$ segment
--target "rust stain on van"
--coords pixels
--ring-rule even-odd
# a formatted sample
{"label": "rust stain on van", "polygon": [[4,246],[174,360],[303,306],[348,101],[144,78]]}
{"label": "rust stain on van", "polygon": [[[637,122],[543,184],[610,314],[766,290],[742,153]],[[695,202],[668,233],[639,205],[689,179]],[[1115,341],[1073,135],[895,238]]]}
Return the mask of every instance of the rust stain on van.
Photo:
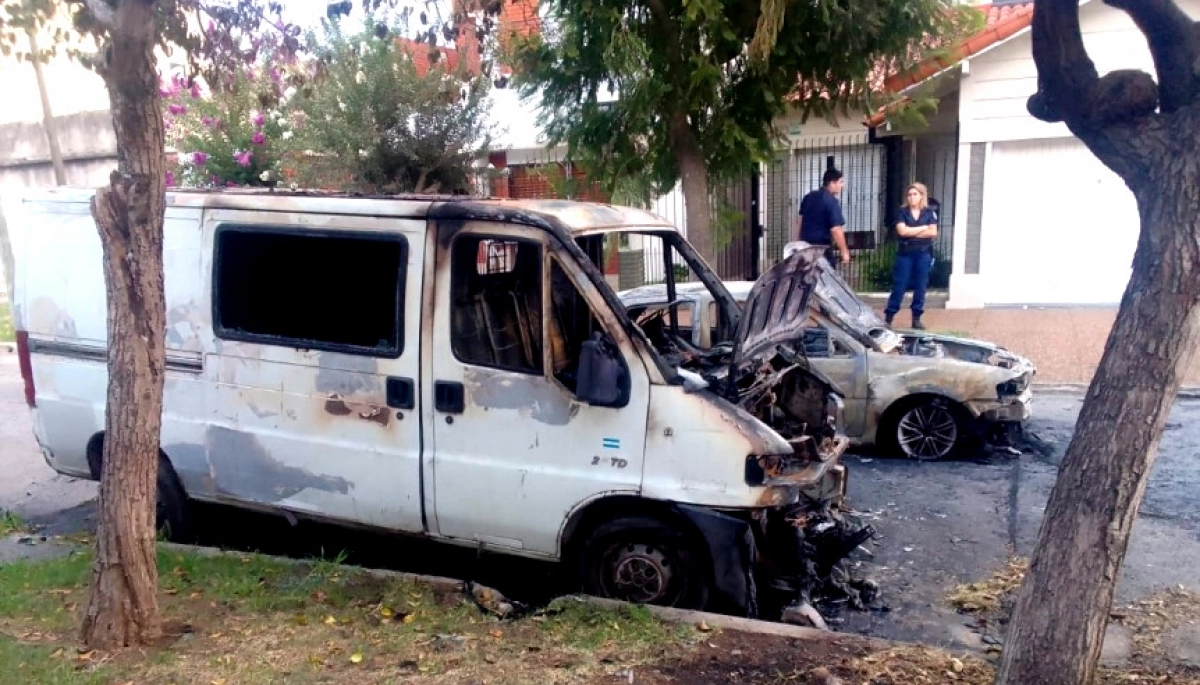
{"label": "rust stain on van", "polygon": [[341,397],[334,393],[329,396],[324,405],[324,411],[333,416],[351,416],[378,424],[385,427],[389,425],[391,416],[390,410],[386,407],[370,403],[355,402]]}

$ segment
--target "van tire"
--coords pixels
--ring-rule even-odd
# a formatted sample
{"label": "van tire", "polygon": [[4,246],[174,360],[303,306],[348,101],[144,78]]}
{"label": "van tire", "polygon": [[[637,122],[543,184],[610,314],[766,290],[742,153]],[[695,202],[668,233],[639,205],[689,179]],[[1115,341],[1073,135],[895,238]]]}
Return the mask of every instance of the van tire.
{"label": "van tire", "polygon": [[192,511],[193,507],[169,461],[160,455],[156,487],[156,529],[165,540],[181,543],[189,543],[194,541],[196,535],[194,517]]}
{"label": "van tire", "polygon": [[642,517],[629,517],[614,520],[599,526],[586,537],[580,557],[580,570],[584,592],[591,595],[643,604],[651,604],[689,609],[702,609],[707,603],[709,588],[706,557],[682,531],[654,518]]}
{"label": "van tire", "polygon": [[[160,537],[175,542],[187,543],[195,541],[195,527],[191,502],[168,458],[160,451],[156,481],[155,521],[156,531]],[[89,442],[87,449],[87,459],[93,478],[97,483],[101,480],[103,453],[104,433],[97,433]]]}

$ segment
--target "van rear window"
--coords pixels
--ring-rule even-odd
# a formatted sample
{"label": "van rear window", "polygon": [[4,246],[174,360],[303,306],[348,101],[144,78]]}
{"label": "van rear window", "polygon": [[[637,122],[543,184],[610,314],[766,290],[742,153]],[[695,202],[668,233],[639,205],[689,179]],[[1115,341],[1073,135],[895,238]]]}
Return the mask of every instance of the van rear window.
{"label": "van rear window", "polygon": [[402,236],[344,232],[306,232],[226,226],[217,230],[214,275],[214,318],[216,333],[220,338],[304,349],[316,349],[382,357],[396,357],[402,352],[404,276],[407,259],[406,244]]}

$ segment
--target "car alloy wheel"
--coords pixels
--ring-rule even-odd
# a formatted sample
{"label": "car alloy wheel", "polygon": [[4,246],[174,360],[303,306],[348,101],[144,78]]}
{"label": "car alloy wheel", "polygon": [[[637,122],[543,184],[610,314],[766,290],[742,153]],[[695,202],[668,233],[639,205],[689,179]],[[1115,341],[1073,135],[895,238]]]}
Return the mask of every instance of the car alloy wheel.
{"label": "car alloy wheel", "polygon": [[896,426],[896,439],[900,448],[908,458],[922,460],[935,460],[944,458],[951,453],[958,441],[959,433],[958,422],[950,408],[941,403],[932,402],[914,406],[902,415]]}

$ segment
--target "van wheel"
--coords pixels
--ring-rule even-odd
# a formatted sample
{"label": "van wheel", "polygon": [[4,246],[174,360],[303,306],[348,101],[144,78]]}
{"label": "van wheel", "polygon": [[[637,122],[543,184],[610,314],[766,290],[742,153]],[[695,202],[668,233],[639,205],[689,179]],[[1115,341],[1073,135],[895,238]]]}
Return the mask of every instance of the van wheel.
{"label": "van wheel", "polygon": [[167,459],[160,457],[156,487],[156,527],[162,537],[170,541],[185,543],[194,541],[195,537],[194,521],[191,504],[173,468]]}
{"label": "van wheel", "polygon": [[681,531],[652,518],[632,517],[614,520],[598,527],[584,541],[581,563],[584,591],[588,594],[640,604],[649,604],[694,609],[704,608],[708,597],[708,576],[705,559]]}
{"label": "van wheel", "polygon": [[967,433],[962,410],[952,402],[940,397],[915,398],[890,413],[888,419],[880,427],[880,433],[886,448],[895,449],[910,459],[926,461],[944,459],[955,454],[967,442]]}

